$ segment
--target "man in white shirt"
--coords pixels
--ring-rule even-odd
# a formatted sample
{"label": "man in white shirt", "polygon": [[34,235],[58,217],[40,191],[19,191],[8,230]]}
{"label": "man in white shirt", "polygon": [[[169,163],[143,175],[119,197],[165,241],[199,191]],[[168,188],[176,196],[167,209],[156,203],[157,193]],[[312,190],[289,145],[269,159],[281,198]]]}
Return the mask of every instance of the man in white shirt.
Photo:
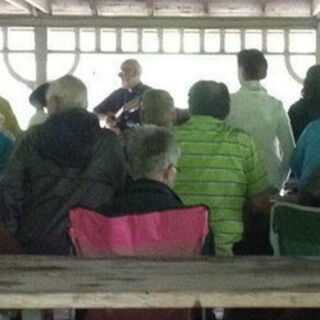
{"label": "man in white shirt", "polygon": [[241,88],[231,96],[231,111],[226,121],[231,125],[244,130],[253,136],[259,153],[264,162],[268,175],[269,181],[272,187],[277,190],[281,189],[288,176],[290,164],[290,160],[294,147],[294,141],[289,119],[285,111],[281,102],[268,94],[265,88],[260,84],[260,80],[265,78],[267,73],[267,62],[262,52],[255,49],[241,50],[237,55],[238,61],[238,72]]}

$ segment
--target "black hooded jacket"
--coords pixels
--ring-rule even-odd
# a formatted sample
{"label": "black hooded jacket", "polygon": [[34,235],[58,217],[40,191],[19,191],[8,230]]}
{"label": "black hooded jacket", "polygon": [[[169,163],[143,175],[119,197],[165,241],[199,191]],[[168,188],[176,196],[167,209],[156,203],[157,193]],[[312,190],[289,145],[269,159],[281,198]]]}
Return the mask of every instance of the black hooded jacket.
{"label": "black hooded jacket", "polygon": [[27,131],[16,148],[10,163],[0,182],[0,218],[19,239],[27,253],[40,254],[69,254],[69,243],[67,233],[68,220],[67,215],[69,209],[75,206],[83,206],[95,209],[108,200],[124,183],[125,171],[124,161],[121,147],[115,134],[108,130],[100,129],[97,117],[83,109],[76,108],[50,116],[46,122]]}

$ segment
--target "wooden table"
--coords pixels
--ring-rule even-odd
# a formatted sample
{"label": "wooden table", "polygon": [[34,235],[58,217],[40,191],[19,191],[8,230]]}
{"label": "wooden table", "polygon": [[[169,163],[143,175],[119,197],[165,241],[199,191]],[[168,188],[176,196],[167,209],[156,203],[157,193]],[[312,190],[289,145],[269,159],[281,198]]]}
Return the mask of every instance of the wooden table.
{"label": "wooden table", "polygon": [[92,260],[67,257],[19,256],[0,256],[0,308],[22,309],[27,308],[96,308],[100,307],[115,308],[190,307],[194,306],[211,307],[320,307],[320,258],[283,258],[251,257],[223,258],[205,258],[197,260],[172,261],[136,260],[132,259],[108,260]]}

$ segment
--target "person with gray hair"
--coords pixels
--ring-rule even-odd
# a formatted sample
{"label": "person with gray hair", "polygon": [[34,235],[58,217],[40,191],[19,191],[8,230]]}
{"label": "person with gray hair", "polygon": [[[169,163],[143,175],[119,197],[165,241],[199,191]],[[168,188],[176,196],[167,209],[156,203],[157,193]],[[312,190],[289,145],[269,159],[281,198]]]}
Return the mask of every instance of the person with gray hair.
{"label": "person with gray hair", "polygon": [[69,74],[50,83],[46,96],[49,118],[42,124],[30,128],[24,135],[18,145],[0,183],[0,226],[4,225],[14,234],[21,243],[25,253],[36,254],[68,254],[70,249],[69,241],[67,236],[68,210],[77,205],[95,209],[108,200],[124,183],[126,173],[122,149],[116,135],[109,130],[102,129],[96,116],[86,110],[87,104],[87,90],[85,84],[79,79]]}
{"label": "person with gray hair", "polygon": [[141,105],[141,98],[144,93],[151,88],[141,82],[142,67],[136,59],[126,59],[121,65],[119,75],[122,83],[122,87],[114,91],[102,101],[99,105],[94,108],[95,113],[97,113],[100,118],[106,117],[107,123],[110,127],[118,127],[122,130],[128,127],[133,127],[140,124],[140,114],[139,110]]}
{"label": "person with gray hair", "polygon": [[159,126],[168,128],[172,126],[175,121],[175,114],[174,101],[171,95],[167,91],[158,89],[150,89],[143,95],[140,113],[140,117],[143,124],[151,124]]}
{"label": "person with gray hair", "polygon": [[169,188],[174,185],[177,168],[176,167],[180,152],[179,148],[172,133],[167,129],[149,125],[135,129],[131,131],[126,148],[126,153],[130,176],[133,178],[127,185],[124,191],[116,196],[107,204],[99,208],[98,212],[110,215],[142,213],[168,209],[179,208],[183,206],[183,204],[177,195]]}

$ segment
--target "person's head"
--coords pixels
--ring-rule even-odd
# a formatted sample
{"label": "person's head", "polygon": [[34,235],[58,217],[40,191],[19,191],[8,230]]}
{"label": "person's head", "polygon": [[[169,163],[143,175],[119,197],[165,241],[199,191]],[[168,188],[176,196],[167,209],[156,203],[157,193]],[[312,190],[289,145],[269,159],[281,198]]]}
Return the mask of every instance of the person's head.
{"label": "person's head", "polygon": [[34,106],[37,109],[42,109],[47,106],[46,98],[46,94],[49,87],[49,83],[44,83],[40,85],[30,94],[29,99],[30,104]]}
{"label": "person's head", "polygon": [[123,87],[128,88],[136,85],[140,82],[140,78],[142,71],[142,70],[141,66],[137,60],[133,59],[129,59],[127,60],[126,60],[122,63],[120,68],[121,70],[119,73],[119,77],[121,78],[122,84]]}
{"label": "person's head", "polygon": [[256,49],[246,49],[239,52],[237,56],[238,66],[238,72],[240,83],[244,81],[256,80],[260,80],[265,78],[267,74],[267,70],[268,66],[267,61],[265,57],[262,52]]}
{"label": "person's head", "polygon": [[195,83],[190,89],[188,94],[189,96],[189,110],[192,115],[196,115],[211,116],[218,119],[223,120],[227,117],[230,109],[230,97],[228,89],[224,83],[220,83],[213,81],[206,81],[202,80]]}
{"label": "person's head", "polygon": [[320,103],[320,65],[318,64],[309,68],[307,72],[303,87],[302,94],[305,99],[311,102]]}
{"label": "person's head", "polygon": [[87,89],[84,83],[79,79],[71,75],[66,75],[50,83],[49,87],[47,90],[46,97],[48,112],[50,114],[58,112],[63,111],[69,108],[87,108]]}
{"label": "person's head", "polygon": [[151,89],[144,94],[142,98],[142,105],[140,110],[141,114],[141,119],[143,124],[150,124],[162,127],[166,127],[168,128],[172,126],[174,122],[175,118],[174,103],[172,96],[165,90],[161,90]]}
{"label": "person's head", "polygon": [[176,172],[176,167],[180,152],[177,144],[172,133],[168,129],[154,126],[152,125],[146,125],[134,130],[130,135],[126,148],[126,152],[130,173],[133,179],[146,178],[158,181],[166,184],[170,186],[174,184]]}

